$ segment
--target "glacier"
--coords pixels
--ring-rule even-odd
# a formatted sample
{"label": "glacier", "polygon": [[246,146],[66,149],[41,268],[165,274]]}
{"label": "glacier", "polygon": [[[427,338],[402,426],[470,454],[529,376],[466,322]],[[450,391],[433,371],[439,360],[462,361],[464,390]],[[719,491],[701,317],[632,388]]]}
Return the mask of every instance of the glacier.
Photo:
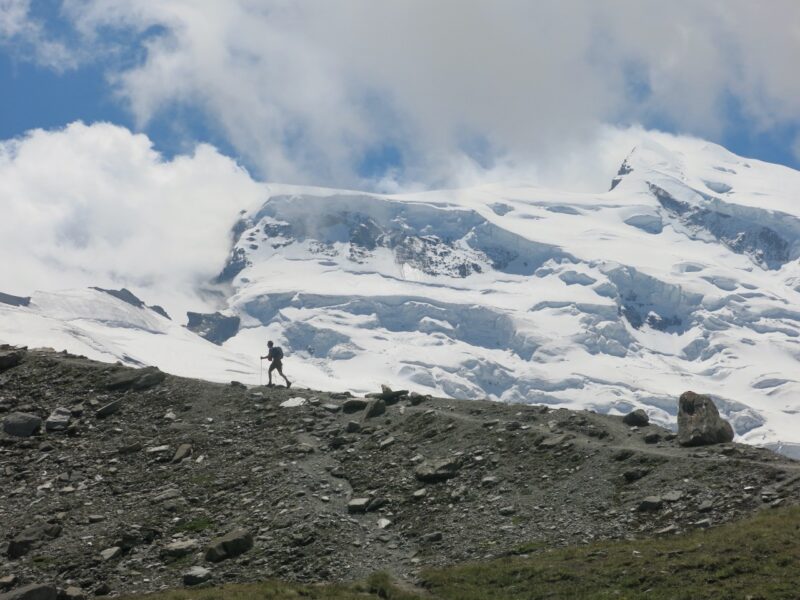
{"label": "glacier", "polygon": [[604,193],[580,193],[542,188],[522,182],[404,194],[384,194],[267,184],[263,206],[231,216],[231,247],[225,268],[176,313],[169,290],[132,289],[131,297],[99,288],[35,291],[23,298],[0,293],[0,342],[53,347],[99,359],[135,365],[154,364],[177,375],[258,384],[261,356],[268,338],[285,348],[287,374],[304,387],[360,393],[374,391],[382,383],[441,396],[493,399],[500,402],[545,404],[619,414],[643,407],[655,422],[674,427],[678,395],[687,390],[711,394],[741,441],[800,454],[800,377],[795,378],[800,352],[800,172],[739,156],[697,139],[650,136],[632,150]]}

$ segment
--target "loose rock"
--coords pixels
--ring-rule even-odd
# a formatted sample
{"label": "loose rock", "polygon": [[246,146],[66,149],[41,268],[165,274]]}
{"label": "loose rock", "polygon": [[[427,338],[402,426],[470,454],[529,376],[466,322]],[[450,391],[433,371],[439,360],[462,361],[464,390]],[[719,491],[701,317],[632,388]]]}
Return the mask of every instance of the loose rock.
{"label": "loose rock", "polygon": [[210,562],[218,562],[238,556],[250,550],[253,546],[253,537],[251,533],[243,529],[237,529],[221,537],[214,539],[209,545],[206,550],[205,559]]}
{"label": "loose rock", "polygon": [[730,424],[720,417],[718,410],[709,396],[697,394],[691,391],[683,393],[679,400],[678,425],[678,441],[681,446],[700,446],[731,442],[734,436],[733,430]]}
{"label": "loose rock", "polygon": [[18,437],[29,437],[39,432],[42,425],[42,419],[35,415],[18,412],[7,415],[3,422],[3,429],[7,434]]}
{"label": "loose rock", "polygon": [[642,409],[637,409],[623,416],[623,422],[627,425],[640,427],[649,425],[649,417],[647,413]]}

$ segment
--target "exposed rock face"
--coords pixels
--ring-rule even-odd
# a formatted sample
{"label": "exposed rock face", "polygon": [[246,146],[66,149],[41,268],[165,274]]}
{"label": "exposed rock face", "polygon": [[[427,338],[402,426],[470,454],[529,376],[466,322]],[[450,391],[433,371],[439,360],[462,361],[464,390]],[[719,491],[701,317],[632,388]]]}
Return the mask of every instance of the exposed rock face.
{"label": "exposed rock face", "polygon": [[4,293],[0,292],[0,303],[1,303],[13,306],[29,306],[31,299],[30,297],[22,297]]}
{"label": "exposed rock face", "polygon": [[218,312],[211,314],[207,314],[192,312],[187,313],[188,321],[187,328],[210,342],[220,345],[230,338],[236,335],[239,330],[240,320],[239,316],[226,316]]}
{"label": "exposed rock face", "polygon": [[679,401],[678,424],[678,440],[681,446],[700,446],[731,442],[734,436],[733,430],[730,424],[720,417],[718,410],[709,396],[688,391],[681,395]]}
{"label": "exposed rock face", "polygon": [[9,435],[17,437],[28,437],[33,435],[40,431],[42,424],[42,419],[37,416],[25,413],[17,413],[15,412],[8,415],[3,422],[3,430]]}

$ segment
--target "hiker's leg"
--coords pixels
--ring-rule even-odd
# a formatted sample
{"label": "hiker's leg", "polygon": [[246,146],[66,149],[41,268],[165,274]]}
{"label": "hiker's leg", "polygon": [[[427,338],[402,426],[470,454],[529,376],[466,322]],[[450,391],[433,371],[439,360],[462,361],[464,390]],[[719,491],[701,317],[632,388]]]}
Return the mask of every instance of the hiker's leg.
{"label": "hiker's leg", "polygon": [[278,365],[274,362],[272,362],[269,367],[268,372],[268,385],[272,386],[272,371],[275,370]]}
{"label": "hiker's leg", "polygon": [[285,381],[288,388],[291,385],[288,379],[284,374],[282,370],[282,364],[277,367],[278,372]]}

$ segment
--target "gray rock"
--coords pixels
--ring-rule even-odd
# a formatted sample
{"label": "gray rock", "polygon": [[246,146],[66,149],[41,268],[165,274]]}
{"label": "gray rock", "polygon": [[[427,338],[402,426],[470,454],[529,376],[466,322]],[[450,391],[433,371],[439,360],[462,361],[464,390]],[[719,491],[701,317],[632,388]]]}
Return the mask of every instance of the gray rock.
{"label": "gray rock", "polygon": [[109,390],[131,390],[140,391],[151,388],[160,383],[165,379],[166,375],[156,367],[146,367],[139,369],[125,369],[111,376],[107,382],[105,387]]}
{"label": "gray rock", "polygon": [[361,431],[362,427],[358,422],[354,421],[349,421],[344,428],[347,433],[357,433]]}
{"label": "gray rock", "polygon": [[327,411],[332,413],[336,413],[340,411],[342,409],[339,405],[331,403],[326,403],[321,405],[321,409],[322,408]]}
{"label": "gray rock", "polygon": [[680,500],[684,497],[684,493],[679,490],[673,490],[666,493],[661,496],[664,501],[669,502],[676,502]]}
{"label": "gray rock", "polygon": [[114,546],[109,548],[105,549],[100,552],[100,556],[103,561],[109,561],[119,557],[122,553],[122,547]]}
{"label": "gray rock", "polygon": [[711,512],[713,510],[714,506],[713,502],[709,501],[703,501],[698,507],[698,512],[703,513]]}
{"label": "gray rock", "polygon": [[649,496],[641,500],[637,508],[638,511],[645,512],[652,512],[657,511],[661,509],[663,505],[663,501],[661,497],[655,496]]}
{"label": "gray rock", "polygon": [[438,531],[437,532],[433,532],[422,536],[422,541],[426,543],[431,543],[441,541],[443,538],[443,534]]}
{"label": "gray rock", "polygon": [[652,432],[645,435],[643,439],[646,444],[655,444],[661,441],[661,435],[657,432]]}
{"label": "gray rock", "polygon": [[7,434],[18,437],[28,437],[33,435],[40,431],[42,424],[42,419],[37,416],[25,413],[15,412],[6,416],[3,422],[3,429]]}
{"label": "gray rock", "polygon": [[505,516],[510,516],[516,513],[516,509],[512,506],[504,506],[506,507],[501,507],[498,511],[500,515]]}
{"label": "gray rock", "polygon": [[364,410],[367,407],[368,401],[364,399],[358,398],[350,398],[352,399],[345,400],[341,407],[343,412],[347,414],[350,414]]}
{"label": "gray rock", "polygon": [[153,498],[153,502],[157,503],[175,499],[181,497],[182,495],[180,490],[176,488],[169,488],[157,495]]}
{"label": "gray rock", "polygon": [[62,407],[58,407],[49,415],[45,422],[45,427],[46,431],[64,431],[68,428],[72,415],[72,410]]}
{"label": "gray rock", "polygon": [[381,386],[382,390],[380,394],[376,397],[384,401],[386,405],[390,405],[395,404],[402,398],[408,396],[409,393],[408,390],[401,390],[393,391],[389,386],[385,384]]}
{"label": "gray rock", "polygon": [[623,416],[623,423],[630,426],[639,426],[637,427],[647,426],[649,423],[649,417],[646,412],[642,409],[637,409]]}
{"label": "gray rock", "polygon": [[57,600],[58,594],[57,590],[53,585],[39,584],[31,584],[0,595],[0,600]]}
{"label": "gray rock", "polygon": [[37,543],[57,538],[62,533],[62,526],[55,524],[37,524],[28,527],[12,539],[9,543],[7,551],[8,558],[15,559],[21,557],[28,553]]}
{"label": "gray rock", "polygon": [[7,590],[16,585],[18,581],[18,577],[15,575],[8,575],[0,578],[0,590]]}
{"label": "gray rock", "polygon": [[192,455],[192,444],[184,443],[179,446],[177,450],[172,459],[172,463],[178,463]]}
{"label": "gray rock", "polygon": [[0,351],[0,372],[10,369],[20,364],[26,355],[26,349],[4,349]]}
{"label": "gray rock", "polygon": [[238,556],[250,550],[253,546],[253,537],[251,533],[244,529],[237,529],[221,537],[212,540],[206,550],[205,559],[210,562],[218,562]]}
{"label": "gray rock", "polygon": [[429,398],[429,396],[422,395],[417,392],[411,392],[408,397],[409,401],[411,405],[416,406],[420,404],[425,400]]}
{"label": "gray rock", "polygon": [[731,442],[734,436],[733,430],[730,424],[720,417],[718,410],[709,396],[697,394],[691,391],[683,393],[679,400],[678,425],[678,443],[683,446],[700,446]]}
{"label": "gray rock", "polygon": [[104,418],[112,415],[118,412],[122,408],[124,400],[120,398],[120,399],[111,402],[103,406],[95,412],[95,418]]}
{"label": "gray rock", "polygon": [[363,513],[367,512],[367,507],[370,503],[371,499],[367,497],[362,497],[358,498],[354,498],[349,501],[347,507],[348,513],[355,514]]}
{"label": "gray rock", "polygon": [[182,557],[197,551],[200,549],[200,542],[194,539],[187,540],[180,540],[168,544],[162,548],[160,554],[163,559],[174,559]]}
{"label": "gray rock", "polygon": [[65,600],[85,600],[87,596],[85,592],[81,588],[74,586],[68,586],[64,591],[63,596]]}
{"label": "gray rock", "polygon": [[183,582],[185,586],[192,586],[199,585],[208,581],[212,578],[212,574],[210,570],[200,566],[194,566],[187,571],[183,576]]}
{"label": "gray rock", "polygon": [[444,481],[457,475],[460,468],[460,464],[458,460],[449,458],[447,459],[431,460],[423,462],[415,470],[415,475],[418,480],[428,483],[434,483]]}
{"label": "gray rock", "polygon": [[626,481],[630,483],[638,480],[645,476],[649,473],[649,469],[638,468],[640,469],[632,469],[628,470],[623,473],[623,477]]}
{"label": "gray rock", "polygon": [[367,419],[372,418],[383,415],[386,411],[386,404],[383,399],[378,398],[376,399],[370,400],[365,408],[364,418]]}

